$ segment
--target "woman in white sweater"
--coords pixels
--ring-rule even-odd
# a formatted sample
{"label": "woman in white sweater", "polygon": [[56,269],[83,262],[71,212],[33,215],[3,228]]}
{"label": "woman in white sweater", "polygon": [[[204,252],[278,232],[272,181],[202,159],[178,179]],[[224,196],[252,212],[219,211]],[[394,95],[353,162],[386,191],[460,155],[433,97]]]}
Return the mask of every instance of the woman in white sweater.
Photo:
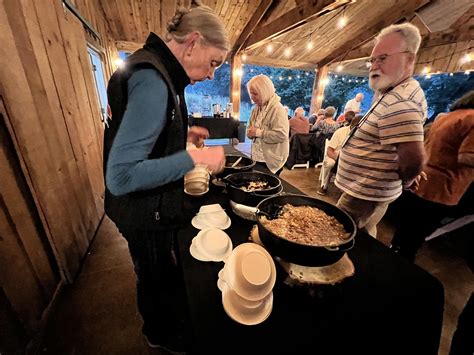
{"label": "woman in white sweater", "polygon": [[284,108],[280,101],[280,97],[275,93],[275,89],[271,80],[266,76],[261,74],[254,77],[247,83],[247,87],[251,100],[256,104],[252,111],[247,130],[247,137],[253,140],[251,155],[252,159],[261,164],[265,164],[268,169],[274,174],[279,175],[289,155],[289,125],[287,116]]}

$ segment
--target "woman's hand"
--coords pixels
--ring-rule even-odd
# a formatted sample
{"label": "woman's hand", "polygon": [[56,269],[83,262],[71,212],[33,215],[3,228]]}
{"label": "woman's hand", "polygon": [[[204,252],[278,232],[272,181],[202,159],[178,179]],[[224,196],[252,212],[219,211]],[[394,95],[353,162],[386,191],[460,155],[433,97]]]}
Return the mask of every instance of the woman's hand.
{"label": "woman's hand", "polygon": [[204,144],[204,139],[206,139],[209,137],[209,133],[207,129],[202,127],[196,126],[192,126],[188,131],[187,137],[187,141],[192,143],[198,148],[202,147]]}
{"label": "woman's hand", "polygon": [[257,128],[253,126],[250,126],[247,130],[247,137],[251,139],[258,137],[257,136]]}
{"label": "woman's hand", "polygon": [[195,165],[206,165],[209,171],[213,174],[219,173],[224,169],[225,165],[225,157],[224,150],[222,146],[218,146],[214,147],[210,147],[206,150],[191,150],[187,152],[191,157]]}

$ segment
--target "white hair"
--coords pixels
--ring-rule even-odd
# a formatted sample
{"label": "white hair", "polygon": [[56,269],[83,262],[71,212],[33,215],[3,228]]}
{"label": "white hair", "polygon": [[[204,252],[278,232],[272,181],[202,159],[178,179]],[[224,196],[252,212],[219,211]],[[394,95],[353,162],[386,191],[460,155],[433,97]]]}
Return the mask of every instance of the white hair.
{"label": "white hair", "polygon": [[263,103],[265,104],[269,101],[273,94],[275,94],[275,89],[273,84],[269,77],[263,74],[260,74],[253,77],[249,80],[247,84],[247,88],[250,94],[250,89],[254,89],[259,94],[262,99]]}
{"label": "white hair", "polygon": [[393,33],[397,33],[402,37],[405,42],[407,46],[407,50],[415,55],[418,51],[421,43],[421,37],[419,29],[415,26],[410,23],[403,23],[401,24],[391,25],[381,30],[379,34],[375,37],[375,44],[379,41],[384,37]]}

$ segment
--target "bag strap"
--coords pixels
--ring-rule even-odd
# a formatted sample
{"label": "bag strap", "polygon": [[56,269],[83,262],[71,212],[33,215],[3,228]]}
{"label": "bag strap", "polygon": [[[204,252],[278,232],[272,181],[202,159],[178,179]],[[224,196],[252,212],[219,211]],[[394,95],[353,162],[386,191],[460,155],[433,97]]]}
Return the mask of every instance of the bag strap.
{"label": "bag strap", "polygon": [[389,91],[387,91],[377,100],[375,101],[369,109],[360,120],[357,125],[352,128],[351,129],[343,142],[341,146],[341,150],[343,148],[348,141],[353,135],[357,129],[361,127],[363,123],[367,120],[369,115],[372,113],[375,108],[382,100]]}

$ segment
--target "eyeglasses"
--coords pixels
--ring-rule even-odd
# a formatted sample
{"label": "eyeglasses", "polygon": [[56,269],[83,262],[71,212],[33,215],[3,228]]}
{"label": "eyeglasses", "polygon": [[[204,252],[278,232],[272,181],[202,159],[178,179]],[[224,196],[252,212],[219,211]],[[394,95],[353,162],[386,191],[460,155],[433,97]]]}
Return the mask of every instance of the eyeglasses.
{"label": "eyeglasses", "polygon": [[367,61],[366,62],[366,67],[370,69],[373,64],[377,62],[381,65],[383,64],[386,59],[390,56],[392,56],[397,54],[412,53],[409,51],[405,51],[401,52],[398,52],[390,54],[383,54],[373,57],[369,57]]}

